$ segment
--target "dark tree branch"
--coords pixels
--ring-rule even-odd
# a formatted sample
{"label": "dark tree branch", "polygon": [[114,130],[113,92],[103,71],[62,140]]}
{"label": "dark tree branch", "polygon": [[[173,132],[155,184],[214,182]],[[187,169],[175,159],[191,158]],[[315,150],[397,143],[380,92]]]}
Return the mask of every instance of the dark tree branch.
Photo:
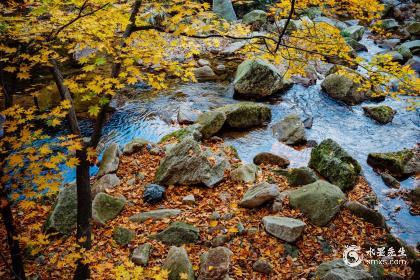
{"label": "dark tree branch", "polygon": [[291,7],[288,18],[287,19],[284,26],[282,31],[279,36],[276,47],[274,51],[274,53],[277,53],[278,50],[282,41],[283,37],[285,34],[290,21],[292,17],[294,12],[295,2],[297,0],[291,0]]}

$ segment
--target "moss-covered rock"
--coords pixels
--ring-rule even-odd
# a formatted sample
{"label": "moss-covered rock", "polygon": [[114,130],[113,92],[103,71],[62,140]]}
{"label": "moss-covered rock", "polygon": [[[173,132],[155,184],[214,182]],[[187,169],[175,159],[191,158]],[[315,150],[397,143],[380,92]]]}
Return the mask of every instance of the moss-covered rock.
{"label": "moss-covered rock", "polygon": [[116,242],[117,244],[122,245],[126,245],[130,243],[135,237],[135,232],[132,230],[123,227],[117,226],[119,227],[114,228],[113,233],[113,238]]}
{"label": "moss-covered rock", "polygon": [[242,22],[245,24],[252,25],[255,29],[259,29],[267,20],[267,14],[265,11],[259,10],[254,10],[244,15]]}
{"label": "moss-covered rock", "polygon": [[181,247],[176,247],[171,247],[165,260],[163,264],[163,268],[169,272],[168,279],[171,280],[194,280],[195,278],[194,271],[191,263],[186,252],[185,248]]}
{"label": "moss-covered rock", "polygon": [[378,122],[382,124],[386,124],[392,121],[396,113],[391,107],[384,105],[380,105],[382,106],[367,106],[363,107],[363,108],[365,114]]}
{"label": "moss-covered rock", "polygon": [[92,216],[95,221],[101,224],[105,224],[108,221],[116,217],[123,209],[126,202],[125,198],[121,197],[114,197],[104,193],[98,193],[95,197],[92,203]]}
{"label": "moss-covered rock", "polygon": [[194,139],[198,141],[202,138],[202,135],[200,131],[199,132],[201,125],[199,124],[195,124],[187,127],[176,130],[164,136],[160,139],[159,143],[163,143],[169,140],[174,139],[178,142],[179,142],[188,137],[192,137]]}
{"label": "moss-covered rock", "polygon": [[384,171],[388,171],[392,176],[399,178],[404,178],[413,174],[419,172],[420,166],[420,156],[418,150],[413,150],[405,149],[400,151],[395,152],[381,153],[372,153],[368,155],[367,161],[372,167],[377,168]]}
{"label": "moss-covered rock", "polygon": [[239,102],[241,103],[232,104],[221,107],[216,110],[224,113],[226,117],[225,125],[226,125],[232,128],[249,128],[263,125],[271,120],[271,109],[267,106],[263,104],[256,103],[250,102]]}
{"label": "moss-covered rock", "polygon": [[358,162],[354,159],[332,139],[328,139],[323,141],[316,147],[312,151],[309,166],[318,172],[329,181],[343,190],[351,189],[356,183],[358,177],[361,171],[361,168]]}
{"label": "moss-covered rock", "polygon": [[318,180],[319,179],[315,172],[310,168],[306,167],[301,167],[299,168],[293,168],[286,170],[287,169],[279,170],[274,170],[274,172],[287,178],[289,185],[294,186],[298,186],[310,184]]}
{"label": "moss-covered rock", "polygon": [[204,139],[207,139],[219,132],[220,130],[223,126],[226,120],[226,116],[223,112],[219,111],[210,111],[200,115],[197,121],[197,123],[201,126],[199,129]]}
{"label": "moss-covered rock", "polygon": [[169,227],[157,234],[150,237],[150,238],[158,240],[168,245],[173,245],[178,246],[189,243],[193,243],[199,240],[199,230],[192,225],[182,222],[173,222]]}
{"label": "moss-covered rock", "polygon": [[364,35],[365,29],[363,26],[357,25],[353,25],[355,26],[346,27],[348,28],[343,29],[341,33],[343,37],[348,37],[353,39],[357,41],[360,41]]}
{"label": "moss-covered rock", "polygon": [[272,126],[272,130],[275,137],[280,141],[288,145],[296,145],[301,144],[306,142],[306,137],[304,125],[299,116],[295,114],[290,114],[277,123]]}

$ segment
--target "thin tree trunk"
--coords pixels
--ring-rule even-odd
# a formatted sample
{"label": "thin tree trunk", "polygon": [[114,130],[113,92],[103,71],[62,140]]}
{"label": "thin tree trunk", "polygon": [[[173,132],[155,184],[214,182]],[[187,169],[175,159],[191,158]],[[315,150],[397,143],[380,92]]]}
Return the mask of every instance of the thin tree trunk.
{"label": "thin tree trunk", "polygon": [[14,79],[9,76],[12,74],[8,74],[3,71],[0,70],[0,81],[3,89],[4,97],[4,104],[5,110],[13,105],[13,96],[15,92],[15,88],[14,83],[15,83]]}

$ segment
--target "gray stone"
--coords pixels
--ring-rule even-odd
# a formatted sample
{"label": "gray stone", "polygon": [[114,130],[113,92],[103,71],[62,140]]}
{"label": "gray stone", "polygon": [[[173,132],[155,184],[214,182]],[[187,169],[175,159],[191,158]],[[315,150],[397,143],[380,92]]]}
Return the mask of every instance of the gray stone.
{"label": "gray stone", "polygon": [[104,152],[100,165],[99,170],[97,176],[101,177],[106,174],[115,172],[118,170],[119,162],[119,157],[121,153],[118,144],[112,142]]}
{"label": "gray stone", "polygon": [[223,179],[225,171],[230,168],[230,164],[223,153],[215,153],[206,148],[205,149],[201,148],[200,144],[191,138],[187,138],[176,145],[170,150],[162,161],[156,173],[156,181],[165,185],[184,184],[188,185],[199,184],[203,184],[208,187],[212,187]]}
{"label": "gray stone", "polygon": [[382,228],[386,228],[386,224],[385,219],[380,213],[372,209],[367,207],[360,203],[356,201],[350,201],[346,202],[345,207],[356,216],[361,218],[368,222],[373,224],[374,225]]}
{"label": "gray stone", "polygon": [[173,245],[178,246],[189,243],[193,243],[199,240],[199,230],[192,225],[182,222],[174,222],[168,227],[159,233],[150,237],[160,241],[167,245]]}
{"label": "gray stone", "polygon": [[338,20],[326,17],[317,17],[312,20],[315,22],[323,22],[328,24],[339,29],[339,30],[343,30],[347,28],[347,26],[345,23]]}
{"label": "gray stone", "polygon": [[[345,264],[343,260],[341,259],[337,259],[339,260],[334,260],[322,263],[318,266],[315,277],[318,279],[324,279],[325,275],[332,270],[341,270],[345,271],[348,270],[349,272],[353,272],[353,270],[357,271],[361,271],[363,269],[360,265],[353,268]],[[349,280],[352,279],[351,277]]]}
{"label": "gray stone", "polygon": [[420,149],[414,149],[410,150],[408,149],[404,149],[396,152],[380,153],[370,153],[368,156],[367,162],[373,167],[383,171],[387,170],[389,174],[397,178],[405,178],[414,174],[420,172]]}
{"label": "gray stone", "polygon": [[278,186],[274,184],[270,184],[266,182],[262,182],[253,186],[247,190],[239,204],[240,206],[248,208],[255,208],[260,206],[267,202],[272,201],[276,198],[279,194]]}
{"label": "gray stone", "polygon": [[57,200],[46,222],[45,227],[47,231],[53,230],[58,232],[62,234],[69,234],[76,228],[77,218],[77,191],[76,184],[71,184],[63,187],[60,191],[58,195]]}
{"label": "gray stone", "polygon": [[236,18],[236,14],[233,8],[233,6],[231,0],[213,0],[213,12],[222,18],[228,21],[234,21],[238,18]]}
{"label": "gray stone", "polygon": [[92,194],[94,197],[97,193],[104,192],[109,189],[111,189],[120,184],[122,182],[121,181],[117,176],[116,174],[107,174],[103,176],[93,184],[92,189]]}
{"label": "gray stone", "polygon": [[209,111],[202,114],[201,114],[197,120],[197,124],[200,124],[200,128],[199,129],[204,139],[207,139],[218,133],[223,126],[226,120],[226,116],[223,112],[217,111]]}
{"label": "gray stone", "polygon": [[342,34],[344,37],[348,37],[353,39],[357,41],[360,41],[364,35],[365,29],[364,27],[359,25],[354,25],[356,26],[351,26],[346,28],[342,30]]}
{"label": "gray stone", "polygon": [[114,197],[104,193],[98,193],[95,197],[92,202],[92,216],[95,221],[101,224],[105,224],[108,221],[115,218],[123,209],[126,202],[126,199],[123,197]]}
{"label": "gray stone", "polygon": [[217,76],[214,72],[210,66],[207,65],[197,68],[194,69],[194,74],[197,80],[200,81],[209,81],[214,80],[218,77]]}
{"label": "gray stone", "polygon": [[230,241],[230,237],[227,235],[220,235],[218,236],[217,236],[211,240],[211,246],[213,247],[217,247],[222,246],[228,242]]}
{"label": "gray stone", "polygon": [[403,45],[402,45],[397,48],[397,51],[403,56],[404,60],[408,60],[412,58],[413,56],[412,52],[410,50],[407,46]]}
{"label": "gray stone", "polygon": [[280,167],[280,168],[284,168],[288,166],[291,162],[286,158],[285,157],[266,152],[263,152],[256,155],[253,160],[254,164],[258,165],[265,164],[276,165]]}
{"label": "gray stone", "polygon": [[316,279],[329,280],[373,280],[373,278],[368,272],[364,270],[360,267],[351,267],[347,265],[341,260],[332,260],[334,261],[326,262],[322,263],[318,268],[316,274]]}
{"label": "gray stone", "polygon": [[156,184],[150,184],[146,185],[143,195],[143,200],[144,202],[152,204],[157,203],[163,200],[164,199],[165,189],[164,187]]}
{"label": "gray stone", "polygon": [[116,242],[118,244],[123,246],[129,244],[135,237],[135,232],[132,230],[123,227],[117,226],[119,227],[114,228],[113,233],[113,238]]}
{"label": "gray stone", "polygon": [[396,113],[397,112],[390,107],[385,105],[380,105],[382,106],[364,106],[363,109],[365,114],[375,120],[379,123],[384,124],[386,124],[392,121]]}
{"label": "gray stone", "polygon": [[380,54],[387,55],[391,57],[391,61],[396,62],[403,63],[405,60],[402,54],[397,51],[385,51],[380,53]]}
{"label": "gray stone", "polygon": [[395,19],[389,18],[391,19],[385,19],[381,20],[380,25],[383,29],[388,30],[393,30],[398,29],[399,25],[397,21]]}
{"label": "gray stone", "polygon": [[318,180],[319,179],[315,172],[310,168],[306,167],[301,167],[299,168],[293,168],[286,170],[276,170],[274,171],[280,175],[281,175],[286,177],[290,186],[297,186],[306,185],[314,182]]}
{"label": "gray stone", "polygon": [[408,65],[419,74],[420,72],[420,58],[419,56],[415,56],[413,57],[407,61],[405,65]]}
{"label": "gray stone", "polygon": [[251,25],[254,27],[254,31],[256,29],[258,29],[263,26],[264,22],[265,24],[267,20],[267,14],[265,11],[259,10],[254,10],[248,13],[243,16],[242,23],[246,24]]}
{"label": "gray stone", "polygon": [[249,43],[247,42],[249,41],[244,40],[240,41],[234,42],[225,47],[220,53],[225,56],[230,56],[232,55],[244,47]]}
{"label": "gray stone", "polygon": [[348,45],[352,47],[356,52],[364,51],[368,51],[367,47],[359,42],[351,38],[347,37],[345,39]]}
{"label": "gray stone", "polygon": [[235,169],[231,171],[230,176],[233,181],[239,182],[252,183],[255,181],[258,168],[255,164],[244,164]]}
{"label": "gray stone", "polygon": [[177,116],[177,120],[179,124],[192,124],[196,122],[201,113],[200,111],[195,110],[190,107],[186,105],[181,105],[178,110]]}
{"label": "gray stone", "polygon": [[193,194],[189,194],[189,195],[183,197],[182,201],[184,204],[188,204],[190,205],[195,204],[195,198]]}
{"label": "gray stone", "polygon": [[225,280],[228,276],[229,271],[230,267],[230,260],[233,254],[230,250],[224,247],[215,247],[217,248],[212,248],[206,253],[201,257],[200,270],[198,280]]}
{"label": "gray stone", "polygon": [[340,210],[341,205],[345,202],[345,194],[336,186],[324,181],[320,180],[316,182],[299,188],[290,192],[289,202],[292,207],[300,209],[304,215],[308,217],[311,223],[315,225],[322,226],[326,225]]}
{"label": "gray stone", "polygon": [[151,243],[146,243],[139,246],[134,249],[131,256],[131,260],[134,264],[143,266],[147,266],[149,259],[150,254],[153,248]]}
{"label": "gray stone", "polygon": [[208,60],[204,59],[200,59],[197,61],[198,65],[202,67],[203,66],[211,66],[210,62]]}
{"label": "gray stone", "polygon": [[265,230],[272,235],[278,238],[287,242],[293,242],[297,240],[301,235],[306,225],[303,221],[296,219],[286,217],[272,216],[265,216],[262,220]]}
{"label": "gray stone", "polygon": [[392,49],[396,47],[401,41],[401,40],[397,38],[394,38],[390,39],[386,39],[379,43],[378,46],[385,47]]}
{"label": "gray stone", "polygon": [[253,265],[254,272],[255,271],[260,272],[260,273],[267,274],[267,275],[271,273],[273,269],[273,267],[271,263],[267,260],[263,259],[258,259]]}
{"label": "gray stone", "polygon": [[[163,264],[163,268],[169,272],[168,280],[194,280],[195,278],[193,268],[186,251],[185,248],[172,246],[169,251],[167,256]],[[187,277],[183,279],[182,275],[186,275]]]}
{"label": "gray stone", "polygon": [[406,42],[401,45],[402,48],[407,48],[413,55],[417,55],[420,54],[420,40],[413,40],[415,41],[410,41]]}
{"label": "gray stone", "polygon": [[300,144],[306,142],[305,128],[299,116],[294,114],[290,114],[283,119],[278,123],[272,126],[272,130],[274,135],[279,141],[283,142],[288,145],[295,145]]}
{"label": "gray stone", "polygon": [[384,183],[389,187],[397,189],[400,188],[400,182],[395,178],[391,175],[386,173],[381,173],[381,177]]}
{"label": "gray stone", "polygon": [[226,117],[225,125],[232,128],[249,128],[263,125],[271,120],[271,109],[267,105],[258,103],[248,102],[240,102],[233,104],[227,105],[219,108],[216,110],[224,113]]}
{"label": "gray stone", "polygon": [[136,214],[133,215],[129,217],[130,222],[135,222],[140,223],[145,221],[148,219],[158,220],[177,216],[181,214],[182,212],[181,210],[177,209],[156,209],[158,210],[153,210]]}
{"label": "gray stone", "polygon": [[149,144],[149,141],[139,138],[135,138],[125,145],[123,149],[123,154],[128,155],[141,151],[142,148],[148,144]]}

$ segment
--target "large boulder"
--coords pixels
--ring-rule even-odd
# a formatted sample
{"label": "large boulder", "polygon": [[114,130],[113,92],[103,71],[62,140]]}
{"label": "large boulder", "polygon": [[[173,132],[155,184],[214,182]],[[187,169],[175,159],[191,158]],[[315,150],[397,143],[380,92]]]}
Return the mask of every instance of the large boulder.
{"label": "large boulder", "polygon": [[150,219],[156,220],[168,218],[180,215],[182,211],[178,209],[155,209],[157,210],[152,210],[145,212],[135,214],[129,217],[130,222],[135,222],[140,223]]}
{"label": "large boulder", "polygon": [[230,259],[233,254],[228,248],[222,247],[215,247],[217,248],[212,248],[201,256],[200,270],[198,280],[225,280],[229,278],[228,275],[230,267]]}
{"label": "large boulder", "polygon": [[94,220],[100,224],[104,224],[108,221],[115,218],[123,209],[126,202],[126,199],[123,197],[114,197],[109,195],[105,193],[98,193],[95,197],[92,202],[92,216]]}
{"label": "large boulder", "polygon": [[354,159],[332,139],[326,139],[320,143],[317,147],[313,148],[311,152],[311,156],[309,166],[318,172],[333,184],[338,186],[344,191],[352,188],[356,183],[361,170],[359,163]]}
{"label": "large boulder", "polygon": [[419,55],[420,53],[420,40],[415,40],[413,41],[409,41],[402,44],[401,45],[402,48],[406,48],[407,49],[414,55]]}
{"label": "large boulder", "polygon": [[273,65],[261,59],[254,59],[250,60],[247,60],[241,63],[238,67],[234,82],[235,97],[246,99],[260,99],[272,95],[281,91],[284,87],[282,73]]}
{"label": "large boulder", "polygon": [[164,230],[150,237],[153,239],[159,240],[165,244],[170,245],[180,246],[180,245],[189,243],[193,243],[199,240],[199,230],[192,225],[182,222],[174,222]]}
{"label": "large boulder", "polygon": [[369,153],[367,161],[372,167],[388,171],[388,173],[397,178],[405,178],[412,175],[420,172],[420,150],[416,149],[408,150],[410,149],[406,149],[399,151],[395,152],[381,153]]}
{"label": "large boulder", "polygon": [[109,189],[111,189],[120,184],[122,182],[121,181],[117,176],[116,174],[107,174],[103,176],[92,185],[92,194],[95,195],[98,193],[103,192],[104,192]]}
{"label": "large boulder", "polygon": [[298,186],[310,184],[318,180],[319,179],[317,175],[311,168],[305,167],[302,167],[298,168],[291,168],[287,170],[282,169],[278,170],[275,170],[275,172],[281,175],[286,177],[288,182],[290,186]]}
{"label": "large boulder", "polygon": [[303,123],[298,115],[294,114],[290,114],[283,119],[279,122],[272,126],[272,130],[274,135],[279,141],[283,142],[288,145],[295,145],[300,144],[306,142],[305,129]]}
{"label": "large boulder", "polygon": [[98,176],[101,177],[106,174],[115,172],[118,170],[119,162],[119,157],[121,153],[118,144],[112,142],[104,152],[100,165],[98,173]]}
{"label": "large boulder", "polygon": [[62,234],[69,234],[75,229],[77,221],[77,189],[75,183],[70,185],[66,186],[62,189],[60,191],[53,209],[48,218],[45,225],[45,230],[49,231],[51,230],[56,231]]}
{"label": "large boulder", "polygon": [[271,109],[266,105],[258,103],[246,102],[241,102],[239,103],[227,105],[217,109],[217,111],[223,112],[226,117],[225,125],[232,128],[249,128],[263,125],[271,120]]}
{"label": "large boulder", "polygon": [[373,209],[367,207],[360,203],[356,201],[350,201],[345,204],[346,208],[352,212],[355,216],[359,217],[372,224],[379,227],[386,228],[386,224],[385,219],[381,214]]}
{"label": "large boulder", "polygon": [[223,112],[219,111],[210,111],[202,114],[201,114],[197,120],[197,124],[201,125],[200,126],[199,130],[201,133],[203,138],[205,139],[209,138],[219,132],[220,130],[223,126],[226,120],[226,116]]}
{"label": "large boulder", "polygon": [[255,181],[258,168],[255,164],[244,164],[231,171],[230,176],[232,180],[237,182],[252,183]]}
{"label": "large boulder", "polygon": [[200,144],[191,138],[186,138],[181,142],[172,147],[162,161],[156,173],[156,181],[161,184],[165,185],[184,184],[188,185],[199,184],[203,184],[208,187],[212,187],[223,179],[225,171],[230,168],[230,164],[223,153],[215,153],[205,148],[201,148]]}
{"label": "large boulder", "polygon": [[325,262],[320,264],[316,272],[316,279],[329,280],[373,280],[373,277],[367,271],[363,270],[362,266],[351,267],[344,263],[342,259],[336,260]]}
{"label": "large boulder", "polygon": [[163,268],[169,272],[168,279],[171,280],[193,280],[195,279],[193,267],[186,252],[185,248],[172,246],[169,251],[167,256],[163,264]]}
{"label": "large boulder", "polygon": [[213,0],[213,12],[222,18],[228,21],[234,21],[237,19],[236,16],[231,0]]}
{"label": "large boulder", "polygon": [[290,162],[287,158],[267,152],[263,152],[256,155],[253,160],[254,164],[258,165],[265,164],[276,165],[280,167],[280,168],[284,168],[288,166]]}
{"label": "large boulder", "polygon": [[392,121],[396,113],[395,109],[394,111],[391,107],[384,105],[380,105],[382,106],[364,106],[363,109],[365,114],[371,118],[382,124],[386,124]]}
{"label": "large boulder", "polygon": [[365,29],[363,26],[358,25],[354,25],[346,28],[342,30],[342,34],[344,37],[348,37],[357,41],[360,41],[364,35]]}
{"label": "large boulder", "polygon": [[345,197],[344,193],[336,186],[322,180],[316,182],[299,188],[290,192],[289,198],[290,204],[292,207],[300,209],[309,219],[314,225],[323,226],[327,224],[339,211],[342,204],[344,203]]}
{"label": "large boulder", "polygon": [[247,190],[239,204],[243,207],[250,208],[255,208],[262,205],[267,202],[272,201],[276,198],[279,194],[278,186],[274,184],[270,184],[266,182],[262,182],[253,186]]}
{"label": "large boulder", "polygon": [[284,241],[289,242],[293,242],[297,240],[301,235],[306,225],[303,221],[296,219],[286,217],[274,216],[265,216],[262,220],[265,230],[272,235]]}
{"label": "large boulder", "polygon": [[254,10],[244,15],[242,21],[245,24],[252,25],[252,26],[254,30],[258,29],[263,26],[264,22],[265,24],[267,20],[267,14],[265,11],[259,10]]}

